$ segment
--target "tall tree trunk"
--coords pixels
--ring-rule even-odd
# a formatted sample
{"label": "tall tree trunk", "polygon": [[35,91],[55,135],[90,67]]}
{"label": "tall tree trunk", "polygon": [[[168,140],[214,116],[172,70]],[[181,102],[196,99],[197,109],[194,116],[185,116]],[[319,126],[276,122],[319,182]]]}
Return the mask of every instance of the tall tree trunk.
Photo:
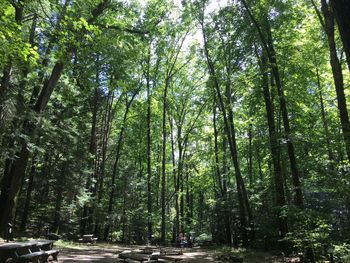
{"label": "tall tree trunk", "polygon": [[331,9],[328,4],[326,0],[321,0],[321,8],[324,18],[324,29],[327,35],[328,43],[330,54],[330,62],[332,70],[335,87],[339,113],[342,131],[345,144],[345,147],[348,159],[350,162],[350,125],[344,89],[344,84],[341,64],[338,57],[337,52],[334,34],[334,17]]}
{"label": "tall tree trunk", "polygon": [[34,187],[34,178],[36,171],[36,161],[35,157],[33,157],[30,171],[27,189],[26,193],[26,197],[25,202],[23,213],[20,226],[20,230],[21,232],[25,231],[29,214],[30,210],[31,195]]}
{"label": "tall tree trunk", "polygon": [[258,32],[262,46],[265,51],[271,67],[272,72],[276,85],[280,106],[287,145],[287,147],[291,170],[293,186],[294,186],[295,197],[294,204],[300,208],[303,208],[304,204],[299,172],[296,159],[295,152],[289,120],[287,106],[282,83],[277,62],[276,53],[275,51],[272,37],[270,24],[267,15],[265,23],[266,21],[267,40],[263,33],[259,24],[252,13],[246,1],[247,0],[241,0],[246,10],[254,25]]}
{"label": "tall tree trunk", "polygon": [[[133,101],[138,93],[138,91],[134,93],[130,99],[126,104],[125,112],[124,113],[123,120],[121,125],[121,129],[119,133],[118,140],[116,147],[116,155],[113,167],[111,185],[111,190],[110,192],[108,205],[107,216],[108,218],[112,214],[114,201],[115,191],[116,185],[115,181],[117,176],[119,172],[119,162],[121,155],[122,144],[123,142],[127,119],[128,114]],[[110,221],[107,221],[105,226],[104,233],[104,240],[107,240],[109,234],[110,228]]]}
{"label": "tall tree trunk", "polygon": [[271,35],[271,29],[268,24],[268,43],[269,51],[268,55],[272,70],[273,76],[274,77],[278,95],[279,96],[279,100],[282,117],[286,140],[287,140],[287,148],[292,176],[292,180],[295,194],[294,199],[294,204],[300,208],[303,208],[304,204],[302,190],[301,188],[300,175],[297,163],[294,145],[293,141],[292,136],[288,114],[287,106],[282,83],[280,76],[279,69],[277,63],[276,55],[273,42]]}
{"label": "tall tree trunk", "polygon": [[338,26],[343,45],[345,52],[347,60],[347,62],[349,70],[350,70],[350,15],[349,17],[350,11],[350,2],[347,0],[330,0],[330,4],[332,8],[334,11],[335,16]]}
{"label": "tall tree trunk", "polygon": [[331,142],[329,132],[328,123],[325,110],[324,103],[322,88],[319,74],[319,70],[317,66],[316,67],[316,72],[317,84],[318,92],[320,103],[320,107],[322,120],[326,142],[327,149],[329,161],[330,161],[330,166],[328,167],[332,170],[334,170],[334,163],[335,161],[331,145]]}
{"label": "tall tree trunk", "polygon": [[217,78],[214,65],[209,55],[207,39],[204,27],[203,21],[201,21],[204,43],[204,50],[205,54],[210,75],[213,81],[213,84],[216,91],[223,115],[225,128],[227,132],[226,133],[228,139],[231,158],[235,171],[237,187],[239,205],[240,209],[240,218],[242,238],[244,246],[248,246],[248,233],[247,235],[248,221],[247,223],[248,216],[249,204],[246,203],[247,197],[246,199],[244,195],[246,194],[244,182],[240,171],[238,159],[237,154],[237,150],[234,131],[232,109],[230,116],[227,115],[226,108],[220,89],[219,81]]}
{"label": "tall tree trunk", "polygon": [[174,190],[175,202],[175,215],[174,232],[175,238],[178,233],[180,233],[180,217],[179,198],[179,190],[178,185],[179,187],[178,175],[176,171],[175,149],[174,135],[173,132],[173,122],[171,118],[169,117],[170,128],[171,140],[172,157],[173,171]]}
{"label": "tall tree trunk", "polygon": [[[99,106],[98,105],[98,100],[99,96],[98,89],[98,83],[99,71],[98,69],[96,74],[97,82],[95,87],[92,98],[93,102],[92,113],[91,127],[89,149],[90,158],[89,162],[90,172],[87,179],[85,188],[91,194],[92,202],[95,202],[94,197],[95,199],[97,187],[97,178],[95,166],[96,162],[97,146],[96,137],[97,115]],[[83,215],[80,226],[81,230],[81,235],[84,235],[86,232],[86,227],[90,231],[92,227],[93,214],[94,212],[93,204],[91,202],[84,205],[83,210]]]}
{"label": "tall tree trunk", "polygon": [[64,199],[64,190],[66,183],[67,164],[66,162],[62,162],[61,169],[61,173],[57,180],[56,184],[55,193],[56,197],[55,204],[54,218],[53,227],[53,232],[58,232],[60,228],[61,222],[61,211],[62,203]]}
{"label": "tall tree trunk", "polygon": [[[122,235],[121,239],[122,243],[125,243],[126,230],[127,224],[127,194],[128,190],[127,183],[127,176],[125,173],[123,176],[123,186],[122,190],[123,194],[123,204],[121,220],[122,222]],[[129,234],[129,238],[130,240],[130,236]]]}
{"label": "tall tree trunk", "polygon": [[[97,194],[97,205],[101,204],[102,198],[104,191],[103,185],[104,187],[105,168],[107,149],[110,131],[112,120],[112,108],[114,100],[114,93],[110,92],[108,95],[106,108],[105,111],[102,128],[103,128],[102,136],[101,159],[99,169],[99,182]],[[95,222],[95,227],[94,232],[98,237],[100,230],[100,215],[96,213]]]}
{"label": "tall tree trunk", "polygon": [[216,97],[214,94],[213,111],[213,120],[214,138],[214,146],[215,164],[215,171],[218,184],[221,195],[225,194],[224,193],[221,177],[219,163],[219,157],[218,138],[217,119],[217,106]]}
{"label": "tall tree trunk", "polygon": [[[1,190],[0,199],[0,205],[3,209],[4,213],[0,214],[0,235],[5,235],[7,224],[9,222],[13,223],[14,215],[17,203],[17,198],[20,187],[20,183],[24,176],[29,156],[28,143],[22,139],[21,145],[21,149],[17,155],[18,157],[13,163],[7,174],[4,174],[3,180],[8,183],[2,185],[5,187]],[[61,60],[55,63],[50,76],[45,81],[38,97],[33,107],[34,112],[40,114],[45,110],[52,93],[58,82],[66,64],[69,59],[69,55],[67,54],[65,61]],[[91,17],[87,20],[90,24],[94,23],[98,16],[102,14],[109,2],[109,0],[102,0],[91,13]],[[36,123],[26,120],[23,125],[22,133],[33,139],[36,128]],[[16,16],[22,13],[16,10]],[[68,53],[67,49],[63,51]],[[83,31],[79,32],[83,34]]]}
{"label": "tall tree trunk", "polygon": [[281,164],[280,157],[280,152],[278,140],[278,134],[276,130],[275,123],[274,111],[273,102],[271,98],[268,82],[267,63],[266,55],[263,55],[261,61],[262,86],[264,97],[269,135],[270,151],[272,161],[273,165],[274,183],[275,189],[275,202],[278,208],[277,214],[277,218],[279,226],[280,238],[284,238],[288,232],[288,228],[287,219],[282,214],[282,208],[286,205],[286,201],[284,187],[284,182],[282,174]]}
{"label": "tall tree trunk", "polygon": [[167,134],[166,123],[167,101],[167,97],[168,87],[170,79],[167,76],[163,94],[163,99],[162,130],[162,164],[161,185],[161,243],[165,246],[166,236],[166,199],[165,201],[166,195],[166,140]]}
{"label": "tall tree trunk", "polygon": [[151,48],[151,42],[149,45],[147,63],[146,81],[147,91],[147,220],[148,238],[150,242],[152,237],[153,232],[152,215],[152,181],[151,183],[152,178],[151,155],[151,143],[152,145],[151,136],[151,101],[150,78],[150,70]]}
{"label": "tall tree trunk", "polygon": [[[225,243],[229,245],[233,244],[232,243],[232,237],[230,212],[229,198],[228,191],[229,171],[227,163],[227,140],[224,133],[224,135],[222,138],[222,153],[223,157],[222,164],[223,162],[222,172],[223,174],[221,179],[222,189],[221,197],[223,202],[223,206],[224,210],[222,211],[223,215],[219,215],[223,220],[225,228]],[[217,227],[221,227],[220,225]]]}
{"label": "tall tree trunk", "polygon": [[253,185],[253,160],[252,143],[252,125],[250,122],[248,130],[248,168],[249,184],[251,188]]}
{"label": "tall tree trunk", "polygon": [[[161,243],[165,246],[166,236],[166,199],[165,201],[166,195],[166,143],[167,131],[166,127],[167,119],[167,104],[168,102],[167,95],[171,80],[174,74],[174,69],[180,52],[182,47],[185,40],[185,36],[180,40],[180,44],[171,52],[171,56],[167,64],[165,76],[165,81],[163,95],[163,102],[162,125],[162,146],[161,153],[162,157],[161,178],[161,236]],[[158,68],[158,63],[157,66]]]}

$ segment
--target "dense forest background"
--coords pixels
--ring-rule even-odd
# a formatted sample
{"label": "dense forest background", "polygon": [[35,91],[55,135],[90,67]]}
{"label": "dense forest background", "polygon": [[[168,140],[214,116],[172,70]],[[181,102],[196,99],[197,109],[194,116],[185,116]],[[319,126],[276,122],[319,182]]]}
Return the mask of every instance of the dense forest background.
{"label": "dense forest background", "polygon": [[70,238],[91,232],[103,239],[132,243],[144,243],[152,234],[163,243],[174,239],[180,231],[211,237],[215,243],[260,247],[290,244],[295,247],[308,247],[321,250],[326,246],[348,242],[350,237],[350,130],[347,100],[349,101],[350,35],[350,5],[347,1],[307,0],[260,1],[250,0],[216,1],[196,0],[177,2],[156,0],[142,1],[92,0],[1,0],[0,5],[0,175],[1,181],[0,204],[0,230],[4,236],[8,222],[13,223],[17,235],[28,233],[39,235],[46,229]]}

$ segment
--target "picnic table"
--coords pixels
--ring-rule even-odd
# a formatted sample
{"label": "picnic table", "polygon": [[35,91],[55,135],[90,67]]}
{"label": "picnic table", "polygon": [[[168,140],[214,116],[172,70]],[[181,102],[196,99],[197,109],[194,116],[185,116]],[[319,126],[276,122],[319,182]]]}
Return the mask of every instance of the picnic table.
{"label": "picnic table", "polygon": [[58,261],[57,257],[59,252],[58,250],[52,250],[54,240],[40,240],[36,241],[20,242],[13,242],[0,245],[0,263],[7,262],[32,262],[47,261],[50,256],[52,256],[54,260]]}
{"label": "picnic table", "polygon": [[90,243],[94,243],[96,242],[98,238],[95,238],[93,234],[86,234],[88,235],[83,235],[82,238],[79,239],[80,242]]}
{"label": "picnic table", "polygon": [[183,255],[182,251],[176,250],[174,251],[170,249],[165,251],[165,250],[158,252],[153,253],[150,258],[151,260],[155,260],[158,262],[159,260],[163,260],[176,262],[184,260],[183,259]]}

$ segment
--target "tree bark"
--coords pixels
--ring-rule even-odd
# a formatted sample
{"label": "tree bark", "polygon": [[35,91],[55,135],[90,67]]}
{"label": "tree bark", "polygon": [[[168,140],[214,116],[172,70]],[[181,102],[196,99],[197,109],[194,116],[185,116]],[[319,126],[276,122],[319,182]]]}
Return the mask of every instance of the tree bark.
{"label": "tree bark", "polygon": [[218,138],[217,119],[217,108],[216,97],[214,94],[213,113],[213,120],[214,138],[214,146],[215,164],[215,169],[216,177],[219,188],[221,195],[225,194],[224,193],[223,187],[222,185],[220,169],[219,164],[219,157]]}
{"label": "tree bark", "polygon": [[319,70],[317,66],[316,67],[316,72],[317,84],[318,92],[320,103],[320,107],[322,120],[324,131],[324,132],[326,143],[327,148],[328,156],[330,163],[329,168],[332,170],[334,170],[334,163],[335,161],[331,145],[331,141],[330,139],[328,123],[325,109],[324,104],[324,102],[322,88],[319,74]]}
{"label": "tree bark", "polygon": [[147,147],[147,220],[148,238],[150,243],[152,236],[153,232],[152,215],[152,181],[151,183],[152,178],[151,147],[152,142],[151,139],[151,106],[150,73],[151,46],[150,42],[149,45],[147,63],[146,79],[147,93]]}
{"label": "tree bark", "polygon": [[321,8],[324,18],[324,22],[325,26],[324,29],[327,36],[328,43],[330,54],[330,62],[332,70],[335,87],[339,113],[342,131],[345,144],[345,148],[347,155],[349,163],[350,161],[350,125],[347,107],[346,104],[346,99],[344,89],[344,83],[341,64],[338,57],[337,52],[334,34],[334,17],[331,9],[328,4],[326,0],[321,0]]}
{"label": "tree bark", "polygon": [[[101,150],[101,155],[99,164],[98,169],[98,173],[99,181],[98,179],[97,202],[98,207],[101,203],[102,198],[104,191],[104,187],[103,189],[104,184],[105,168],[107,149],[112,118],[111,113],[114,100],[114,92],[110,91],[107,98],[105,109],[101,131],[102,135]],[[95,236],[99,236],[100,230],[100,226],[101,218],[99,208],[95,214],[94,231]]]}
{"label": "tree bark", "polygon": [[338,26],[341,38],[346,56],[349,71],[350,69],[350,15],[349,17],[350,11],[350,2],[347,0],[330,0],[330,4],[334,12],[335,16]]}
{"label": "tree bark", "polygon": [[234,131],[232,109],[229,117],[226,111],[226,106],[222,97],[220,89],[219,81],[217,78],[214,65],[209,55],[208,45],[207,40],[206,34],[204,28],[204,23],[202,19],[201,23],[204,43],[204,51],[206,58],[209,71],[212,81],[214,87],[216,91],[221,108],[224,120],[224,123],[226,131],[226,135],[228,139],[229,147],[231,155],[231,158],[235,171],[237,187],[238,198],[240,210],[240,215],[241,231],[243,243],[244,246],[247,246],[249,242],[247,230],[249,217],[248,216],[249,204],[245,202],[249,199],[245,198],[246,192],[244,183],[239,166],[237,154],[237,150]]}
{"label": "tree bark", "polygon": [[170,80],[167,75],[165,85],[163,93],[163,103],[162,124],[162,154],[161,187],[161,242],[164,246],[165,245],[166,237],[166,223],[165,225],[166,217],[166,164],[166,140],[167,134],[166,123],[167,101],[167,95],[169,83]]}
{"label": "tree bark", "polygon": [[[93,93],[93,101],[91,127],[89,148],[89,152],[91,160],[89,160],[90,173],[89,173],[85,187],[87,191],[91,193],[92,202],[95,202],[96,193],[97,189],[97,184],[98,184],[96,171],[95,166],[96,162],[97,146],[96,138],[97,122],[97,115],[99,106],[98,103],[99,99],[99,94],[98,90],[99,82],[98,80],[99,76],[99,70],[97,70],[96,77],[97,82]],[[94,204],[90,203],[84,205],[83,210],[83,215],[80,226],[81,230],[81,235],[84,235],[86,231],[86,227],[90,231],[92,227],[92,223],[94,211]]]}
{"label": "tree bark", "polygon": [[[6,227],[8,222],[13,223],[14,215],[16,207],[18,194],[20,187],[20,183],[24,176],[29,156],[28,143],[22,139],[21,146],[21,150],[15,155],[19,157],[15,160],[14,160],[8,173],[4,175],[3,179],[5,183],[0,195],[0,205],[3,209],[4,213],[0,214],[0,235],[5,235]],[[53,91],[57,84],[68,60],[69,56],[67,53],[66,61],[60,60],[53,67],[50,77],[45,80],[38,98],[33,107],[34,112],[38,114],[42,113],[45,109]],[[87,21],[92,24],[104,10],[109,2],[108,0],[103,0],[92,12],[92,17]],[[23,133],[33,140],[36,128],[36,123],[26,120],[23,125]],[[16,11],[16,16],[21,13]]]}
{"label": "tree bark", "polygon": [[53,228],[53,232],[58,232],[60,228],[61,224],[61,213],[62,203],[64,199],[64,189],[66,184],[66,180],[67,164],[64,160],[61,165],[61,173],[56,182],[55,194],[56,196],[55,204],[54,217]]}
{"label": "tree bark", "polygon": [[36,161],[34,157],[33,157],[30,171],[28,184],[27,188],[26,195],[25,203],[22,217],[20,226],[20,230],[21,232],[25,231],[27,223],[30,210],[31,195],[34,187],[34,178],[36,171]]}
{"label": "tree bark", "polygon": [[294,204],[300,208],[303,208],[304,204],[299,172],[296,159],[295,152],[289,120],[287,106],[282,83],[277,62],[276,54],[272,38],[271,29],[268,17],[266,17],[266,21],[267,40],[263,33],[259,24],[252,13],[246,1],[245,0],[241,0],[244,6],[258,33],[262,46],[265,51],[274,77],[279,98],[280,107],[282,115],[283,124],[287,143],[287,148],[290,164],[291,169],[293,186],[294,186],[295,197]]}
{"label": "tree bark", "polygon": [[[127,119],[128,114],[133,101],[138,93],[138,91],[134,93],[130,99],[126,104],[126,108],[124,114],[120,132],[119,131],[118,141],[116,147],[116,155],[113,167],[111,185],[111,189],[109,197],[108,207],[107,214],[109,216],[112,214],[114,201],[115,191],[116,186],[115,184],[116,178],[119,172],[119,162],[121,155],[122,144],[123,142]],[[109,234],[110,228],[110,224],[109,220],[106,224],[104,231],[104,240],[107,240]]]}
{"label": "tree bark", "polygon": [[261,66],[260,64],[262,79],[262,88],[263,90],[267,121],[269,134],[270,152],[273,165],[274,182],[275,190],[275,201],[277,208],[278,206],[277,218],[279,226],[280,238],[284,238],[288,231],[288,225],[287,220],[282,214],[282,208],[286,205],[286,201],[284,187],[284,182],[282,174],[281,164],[280,157],[280,149],[278,141],[278,134],[276,130],[275,123],[274,111],[273,102],[271,98],[268,82],[267,63],[266,55],[263,55],[261,61]]}

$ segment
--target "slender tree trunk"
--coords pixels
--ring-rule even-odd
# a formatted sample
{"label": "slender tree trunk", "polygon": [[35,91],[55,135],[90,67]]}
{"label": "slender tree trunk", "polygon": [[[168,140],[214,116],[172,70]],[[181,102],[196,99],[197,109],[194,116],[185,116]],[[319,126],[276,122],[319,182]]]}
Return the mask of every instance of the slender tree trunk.
{"label": "slender tree trunk", "polygon": [[239,205],[240,209],[240,218],[242,238],[244,246],[248,246],[248,236],[247,232],[248,222],[247,223],[248,216],[249,204],[244,202],[248,199],[243,196],[246,194],[244,183],[239,166],[236,143],[235,139],[234,128],[232,120],[232,109],[229,117],[226,111],[226,106],[224,102],[221,94],[219,82],[217,78],[214,65],[209,55],[209,53],[206,35],[205,33],[203,21],[201,21],[204,43],[204,50],[207,62],[210,75],[213,80],[213,84],[216,91],[223,115],[225,128],[227,132],[226,133],[228,139],[231,156],[231,158],[235,171],[237,187]]}
{"label": "slender tree trunk", "polygon": [[[91,197],[94,199],[96,194],[96,188],[97,180],[95,166],[97,150],[96,133],[98,106],[98,98],[99,96],[98,91],[98,80],[94,89],[92,98],[93,102],[92,113],[91,128],[90,137],[89,150],[90,158],[89,162],[90,172],[87,179],[85,187],[87,191],[91,193]],[[83,216],[81,220],[81,226],[80,224],[81,231],[81,235],[86,234],[86,227],[90,232],[92,225],[93,214],[94,212],[93,205],[91,202],[84,205],[83,210]],[[99,69],[96,74],[98,79],[99,73]],[[96,200],[92,200],[93,203]]]}
{"label": "slender tree trunk", "polygon": [[253,161],[252,144],[252,125],[250,122],[248,130],[248,171],[249,179],[250,183],[249,184],[251,188],[253,185]]}
{"label": "slender tree trunk", "polygon": [[150,79],[150,68],[151,48],[151,42],[149,45],[147,64],[146,80],[147,92],[147,219],[148,237],[150,242],[153,233],[152,214],[152,181],[151,183],[152,178],[151,161],[151,143],[152,145],[151,136],[151,102]]}
{"label": "slender tree trunk", "polygon": [[61,173],[56,183],[55,193],[56,197],[55,204],[54,219],[53,228],[53,232],[58,232],[61,224],[61,210],[62,204],[64,197],[64,190],[66,183],[66,174],[67,170],[66,168],[67,163],[63,162],[62,161],[61,172]]}
{"label": "slender tree trunk", "polygon": [[282,173],[279,148],[278,139],[278,134],[275,127],[275,122],[273,102],[271,98],[269,87],[268,75],[267,70],[267,59],[263,54],[261,63],[262,85],[264,97],[266,111],[266,115],[269,133],[270,151],[272,161],[273,165],[274,183],[275,187],[275,201],[278,208],[277,214],[277,218],[279,226],[280,237],[283,239],[288,232],[288,228],[287,219],[282,214],[282,208],[286,205],[286,201],[284,189],[284,185]]}
{"label": "slender tree trunk", "polygon": [[123,177],[123,200],[122,217],[121,216],[122,224],[122,243],[125,243],[126,230],[127,224],[127,193],[128,189],[127,184],[127,177],[125,174]]}
{"label": "slender tree trunk", "polygon": [[29,177],[28,184],[27,188],[26,195],[25,203],[22,217],[20,226],[20,230],[21,232],[25,231],[29,214],[30,210],[31,195],[34,187],[34,178],[36,171],[36,161],[35,157],[33,157]]}
{"label": "slender tree trunk", "polygon": [[292,134],[289,120],[287,106],[281,79],[280,80],[280,75],[277,63],[276,54],[274,48],[273,41],[272,41],[270,28],[269,26],[268,37],[268,44],[270,49],[270,53],[269,62],[271,63],[272,71],[274,77],[278,95],[279,96],[279,100],[285,134],[287,142],[287,148],[290,164],[292,175],[292,180],[294,188],[295,196],[294,202],[299,208],[303,208],[304,204],[302,190],[301,188],[300,175],[295,154],[295,150],[294,145],[292,138]]}
{"label": "slender tree trunk", "polygon": [[304,203],[300,180],[300,177],[296,159],[294,145],[292,139],[292,135],[289,120],[288,113],[284,91],[280,75],[275,51],[271,33],[271,28],[267,17],[266,16],[267,32],[267,41],[257,21],[251,11],[246,1],[247,0],[241,0],[246,10],[254,25],[258,32],[262,45],[262,46],[265,51],[271,67],[272,73],[274,77],[279,98],[280,107],[282,114],[282,118],[284,127],[285,135],[287,142],[287,147],[290,164],[292,175],[292,180],[294,188],[295,196],[295,205],[299,207],[299,208],[303,208]]}
{"label": "slender tree trunk", "polygon": [[[107,149],[110,130],[112,117],[111,114],[113,104],[114,100],[114,93],[110,92],[108,95],[106,108],[105,111],[102,128],[103,129],[102,136],[101,159],[99,166],[99,182],[97,194],[97,205],[99,206],[101,203],[102,198],[104,191],[104,187],[103,189],[104,184],[105,168]],[[95,216],[95,225],[94,232],[96,236],[99,236],[101,215],[98,212]]]}
{"label": "slender tree trunk", "polygon": [[[222,187],[221,197],[223,202],[223,206],[224,210],[220,212],[224,213],[223,214],[218,216],[223,219],[223,221],[225,228],[224,227],[225,233],[225,243],[229,245],[233,244],[232,243],[232,234],[230,221],[231,221],[230,215],[229,202],[228,187],[229,175],[229,171],[227,163],[227,140],[224,133],[224,135],[222,138],[222,157],[223,155],[222,162],[222,171],[223,173],[221,181]],[[218,227],[221,228],[220,224]]]}
{"label": "slender tree trunk", "polygon": [[167,96],[169,81],[170,81],[168,77],[167,76],[164,89],[163,98],[163,104],[162,135],[162,166],[161,187],[161,243],[165,246],[166,236],[166,199],[166,146],[166,139],[167,135],[166,124],[167,100]]}
{"label": "slender tree trunk", "polygon": [[317,66],[316,67],[316,72],[317,82],[318,92],[320,103],[321,114],[324,131],[326,142],[327,149],[328,153],[328,157],[330,162],[330,166],[329,166],[331,170],[334,170],[334,163],[335,161],[331,145],[330,137],[329,132],[328,123],[325,110],[324,103],[322,88],[319,74],[319,70]]}
{"label": "slender tree trunk", "polygon": [[218,138],[217,119],[217,112],[216,97],[214,94],[213,113],[213,120],[214,138],[214,145],[215,163],[215,171],[218,184],[221,195],[225,194],[224,193],[223,186],[222,186],[220,170],[219,163],[219,157]]}
{"label": "slender tree trunk", "polygon": [[173,123],[170,117],[169,119],[170,126],[171,140],[172,154],[173,174],[174,187],[175,205],[175,216],[174,233],[175,237],[180,231],[180,218],[179,199],[179,190],[178,185],[179,187],[178,175],[176,171],[175,149],[175,145],[173,131]]}
{"label": "slender tree trunk", "polygon": [[[122,143],[124,138],[124,134],[126,126],[127,118],[131,105],[135,98],[138,93],[138,91],[134,93],[130,99],[126,104],[126,108],[124,114],[123,120],[119,134],[118,141],[116,147],[116,155],[113,167],[112,175],[111,188],[109,199],[107,215],[108,218],[112,214],[114,201],[115,191],[116,185],[115,181],[117,176],[119,172],[119,162],[121,155]],[[109,220],[106,224],[104,231],[104,240],[107,240],[109,234],[110,228],[110,222]]]}

